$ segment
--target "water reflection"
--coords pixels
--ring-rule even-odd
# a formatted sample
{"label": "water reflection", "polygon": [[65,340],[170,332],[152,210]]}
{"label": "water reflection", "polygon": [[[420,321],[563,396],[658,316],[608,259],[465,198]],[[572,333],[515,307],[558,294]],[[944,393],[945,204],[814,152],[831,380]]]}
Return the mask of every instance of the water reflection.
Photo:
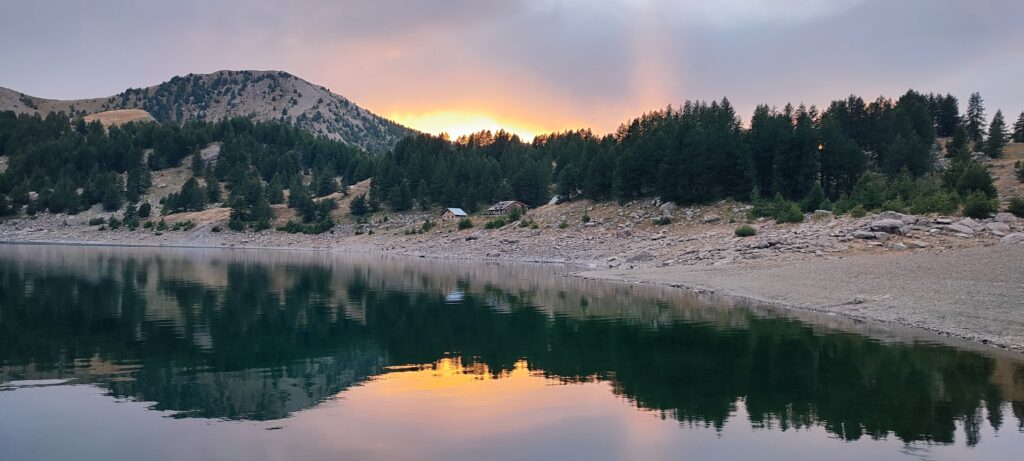
{"label": "water reflection", "polygon": [[397,407],[427,405],[425,395],[445,395],[486,415],[502,405],[530,405],[538,419],[545,416],[541,389],[554,385],[580,391],[598,383],[643,412],[653,412],[687,427],[708,427],[720,431],[739,417],[750,427],[772,431],[816,428],[848,441],[894,437],[903,442],[953,443],[959,435],[968,446],[979,445],[984,426],[1017,435],[1024,426],[1024,367],[1015,358],[871,332],[871,337],[819,325],[739,307],[711,306],[679,292],[601,284],[553,276],[549,269],[303,254],[7,246],[0,248],[0,382],[11,382],[0,389],[22,393],[23,380],[68,380],[101,386],[115,397],[145,402],[176,417],[266,421],[284,419],[334,398],[355,400],[356,391],[389,395]]}

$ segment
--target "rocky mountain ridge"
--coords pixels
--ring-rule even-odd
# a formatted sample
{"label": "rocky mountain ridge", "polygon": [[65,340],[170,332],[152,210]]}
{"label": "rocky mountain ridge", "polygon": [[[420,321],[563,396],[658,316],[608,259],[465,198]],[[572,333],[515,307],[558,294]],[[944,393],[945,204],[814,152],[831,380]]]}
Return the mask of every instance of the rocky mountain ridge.
{"label": "rocky mountain ridge", "polygon": [[12,110],[18,113],[45,114],[54,111],[84,116],[113,110],[138,109],[147,111],[158,121],[180,123],[195,120],[215,121],[225,117],[246,116],[258,121],[279,120],[370,151],[388,150],[399,140],[414,131],[392,121],[374,114],[344,97],[285,72],[277,71],[225,70],[207,74],[192,74],[174,77],[163,83],[145,88],[131,88],[110,97],[74,100],[55,100],[26,95],[0,86],[0,111]]}

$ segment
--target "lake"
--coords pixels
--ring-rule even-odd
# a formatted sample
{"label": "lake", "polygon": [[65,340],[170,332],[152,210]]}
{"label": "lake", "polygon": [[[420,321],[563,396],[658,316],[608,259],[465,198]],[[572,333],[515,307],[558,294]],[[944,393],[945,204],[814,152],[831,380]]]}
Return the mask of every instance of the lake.
{"label": "lake", "polygon": [[562,276],[566,267],[435,261],[313,252],[0,245],[0,459],[9,460],[420,460],[525,459],[620,460],[690,459],[713,460],[1017,459],[1024,450],[1024,363],[1019,355],[946,340],[922,333],[835,317],[763,308],[669,288],[597,282]]}

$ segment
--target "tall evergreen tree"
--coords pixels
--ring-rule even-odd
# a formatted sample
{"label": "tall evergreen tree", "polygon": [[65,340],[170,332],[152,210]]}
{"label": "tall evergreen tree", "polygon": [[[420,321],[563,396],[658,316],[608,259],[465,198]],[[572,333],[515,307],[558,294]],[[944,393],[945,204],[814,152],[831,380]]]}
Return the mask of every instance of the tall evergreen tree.
{"label": "tall evergreen tree", "polygon": [[1012,138],[1012,142],[1017,143],[1024,143],[1024,112],[1021,112],[1017,120],[1013,126]]}
{"label": "tall evergreen tree", "polygon": [[1004,117],[1000,109],[997,111],[992,120],[988,133],[988,138],[985,147],[985,151],[990,157],[995,158],[1002,157],[1004,148],[1006,144],[1006,129]]}
{"label": "tall evergreen tree", "polygon": [[979,143],[983,141],[985,133],[985,124],[986,120],[982,98],[980,93],[975,92],[970,95],[964,121],[965,129],[969,142]]}

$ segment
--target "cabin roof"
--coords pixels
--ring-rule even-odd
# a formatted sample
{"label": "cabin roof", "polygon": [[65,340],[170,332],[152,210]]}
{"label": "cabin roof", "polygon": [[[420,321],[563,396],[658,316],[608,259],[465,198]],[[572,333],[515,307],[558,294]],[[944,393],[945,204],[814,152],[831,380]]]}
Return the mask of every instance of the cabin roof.
{"label": "cabin roof", "polygon": [[456,216],[463,217],[469,216],[468,215],[465,211],[460,208],[447,208],[446,210]]}

